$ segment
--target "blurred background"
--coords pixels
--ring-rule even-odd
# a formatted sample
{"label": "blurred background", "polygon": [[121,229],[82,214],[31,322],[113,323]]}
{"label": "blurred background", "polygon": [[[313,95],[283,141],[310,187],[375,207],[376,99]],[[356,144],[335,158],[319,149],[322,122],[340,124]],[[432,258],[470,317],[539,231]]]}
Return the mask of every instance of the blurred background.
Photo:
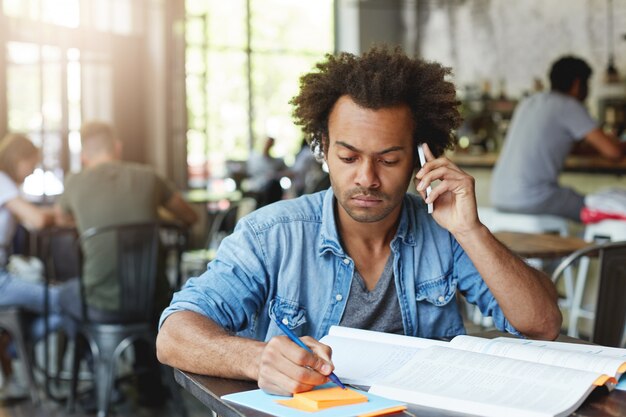
{"label": "blurred background", "polygon": [[[626,40],[626,1],[571,0],[566,3],[535,0],[504,2],[485,0],[317,0],[313,2],[285,0],[1,0],[0,16],[0,131],[26,132],[44,152],[40,168],[26,181],[25,192],[43,199],[62,193],[65,174],[80,170],[79,124],[88,119],[111,121],[125,142],[125,159],[150,164],[181,188],[230,190],[239,185],[245,160],[267,135],[276,138],[273,154],[292,164],[303,137],[292,122],[289,100],[297,92],[299,75],[311,69],[325,54],[340,51],[359,53],[374,43],[398,44],[411,54],[452,66],[466,121],[459,133],[462,148],[474,154],[498,149],[517,100],[548,85],[546,71],[556,56],[571,53],[584,58],[594,69],[587,105],[606,128],[623,135],[626,100]],[[606,84],[606,74],[616,70],[617,82]]]}

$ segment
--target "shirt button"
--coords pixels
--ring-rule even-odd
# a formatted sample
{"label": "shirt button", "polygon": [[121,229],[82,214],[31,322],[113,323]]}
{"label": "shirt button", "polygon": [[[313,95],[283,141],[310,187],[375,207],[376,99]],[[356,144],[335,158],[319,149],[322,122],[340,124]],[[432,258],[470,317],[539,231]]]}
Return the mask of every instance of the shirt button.
{"label": "shirt button", "polygon": [[445,300],[444,296],[442,295],[438,297],[438,301],[441,303],[443,303]]}
{"label": "shirt button", "polygon": [[350,259],[348,258],[344,258],[343,261],[344,264],[348,265],[350,263]]}
{"label": "shirt button", "polygon": [[343,298],[341,294],[337,294],[335,298],[337,302],[338,301],[341,301]]}
{"label": "shirt button", "polygon": [[282,322],[284,325],[288,325],[289,323],[288,319],[287,318],[283,318],[282,321]]}

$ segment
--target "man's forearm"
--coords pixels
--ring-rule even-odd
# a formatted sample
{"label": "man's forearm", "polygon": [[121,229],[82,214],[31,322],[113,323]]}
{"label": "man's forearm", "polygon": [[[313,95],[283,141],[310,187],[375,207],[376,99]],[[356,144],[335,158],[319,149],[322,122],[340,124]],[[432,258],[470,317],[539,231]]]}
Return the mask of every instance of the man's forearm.
{"label": "man's forearm", "polygon": [[496,299],[503,312],[511,324],[522,333],[530,337],[553,339],[557,337],[559,332],[562,318],[557,303],[557,292],[549,278],[543,273],[529,266],[522,260],[513,254],[505,247],[490,233],[486,227],[483,226],[470,235],[462,236],[455,236],[466,252]]}
{"label": "man's forearm", "polygon": [[261,342],[231,335],[208,318],[196,313],[185,311],[172,314],[165,320],[157,337],[157,356],[160,362],[176,368],[200,374],[229,378],[258,380],[259,359],[265,344]]}

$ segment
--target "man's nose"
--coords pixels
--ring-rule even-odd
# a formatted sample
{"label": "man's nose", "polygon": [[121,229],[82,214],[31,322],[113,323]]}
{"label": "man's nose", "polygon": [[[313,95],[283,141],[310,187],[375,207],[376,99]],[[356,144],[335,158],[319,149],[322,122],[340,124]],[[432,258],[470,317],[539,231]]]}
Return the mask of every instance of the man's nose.
{"label": "man's nose", "polygon": [[356,184],[362,187],[367,188],[376,188],[380,186],[380,182],[376,168],[375,161],[365,160],[359,166],[356,178]]}

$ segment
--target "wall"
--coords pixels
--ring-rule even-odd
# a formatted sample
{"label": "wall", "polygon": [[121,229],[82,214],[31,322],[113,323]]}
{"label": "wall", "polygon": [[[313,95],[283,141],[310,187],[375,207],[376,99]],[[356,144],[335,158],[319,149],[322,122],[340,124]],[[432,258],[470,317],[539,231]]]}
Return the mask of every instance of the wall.
{"label": "wall", "polygon": [[[453,68],[456,82],[460,87],[470,83],[481,84],[486,80],[490,81],[497,95],[500,81],[505,80],[507,94],[520,97],[522,92],[531,88],[534,77],[542,78],[545,86],[549,86],[546,75],[551,64],[557,57],[566,54],[575,54],[586,60],[594,70],[589,103],[593,108],[595,99],[604,87],[602,80],[608,60],[607,33],[607,0],[578,0],[556,1],[535,0],[513,1],[483,0],[422,0],[418,2],[420,33],[419,45],[421,54],[426,59],[439,61]],[[613,2],[613,39],[615,47],[616,66],[623,79],[626,79],[626,41],[623,36],[626,32],[626,1],[618,0]]]}
{"label": "wall", "polygon": [[336,33],[336,47],[339,51],[359,54],[367,50],[374,44],[384,43],[391,45],[402,45],[407,52],[414,53],[417,48],[417,6],[418,0],[336,0],[336,18],[337,22]]}

